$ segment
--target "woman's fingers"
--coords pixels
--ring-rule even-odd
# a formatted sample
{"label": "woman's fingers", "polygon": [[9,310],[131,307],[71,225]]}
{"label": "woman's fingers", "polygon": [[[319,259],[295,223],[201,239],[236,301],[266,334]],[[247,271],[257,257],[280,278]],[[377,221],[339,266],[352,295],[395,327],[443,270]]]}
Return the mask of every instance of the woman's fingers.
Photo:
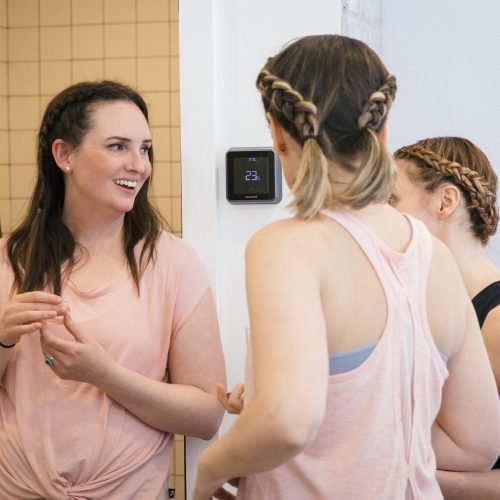
{"label": "woman's fingers", "polygon": [[238,414],[242,412],[244,401],[244,388],[243,384],[238,384],[231,392],[229,396],[228,402],[231,409],[231,413]]}
{"label": "woman's fingers", "polygon": [[54,319],[57,315],[57,311],[50,310],[38,311],[34,311],[28,310],[30,311],[25,311],[17,313],[12,319],[11,321],[16,323],[27,324],[40,321]]}
{"label": "woman's fingers", "polygon": [[41,328],[41,323],[47,320],[52,320],[58,316],[65,314],[68,309],[61,296],[40,291],[36,291],[16,295],[12,297],[6,305],[0,320],[0,337],[4,343],[17,343],[22,335],[34,332]]}
{"label": "woman's fingers", "polygon": [[56,318],[58,313],[55,311],[22,311],[24,312],[10,313],[12,314],[7,313],[3,319],[1,329],[3,333],[2,336],[9,338],[18,337],[24,334],[33,332],[40,329],[43,321],[50,320]]}
{"label": "woman's fingers", "polygon": [[42,347],[42,350],[53,351],[57,351],[65,355],[73,356],[75,353],[75,343],[72,339],[65,336],[64,337],[60,335],[60,332],[51,331],[50,324],[43,321],[40,331],[40,339]]}
{"label": "woman's fingers", "polygon": [[220,403],[224,408],[227,411],[231,413],[232,411],[231,407],[229,406],[228,395],[226,394],[226,390],[224,386],[221,384],[217,384],[216,388],[217,394],[217,398]]}
{"label": "woman's fingers", "polygon": [[34,332],[40,330],[42,326],[42,322],[36,322],[32,323],[19,325],[13,326],[15,327],[10,328],[8,333],[13,336],[16,335],[22,335]]}
{"label": "woman's fingers", "polygon": [[230,394],[230,401],[237,401],[242,400],[244,393],[244,384],[240,383],[233,388],[233,389]]}
{"label": "woman's fingers", "polygon": [[23,302],[19,303],[13,302],[6,307],[15,313],[17,312],[32,311],[54,311],[58,314],[64,314],[68,309],[67,305],[63,303],[59,304],[55,304],[32,302]]}
{"label": "woman's fingers", "polygon": [[70,315],[69,311],[64,314],[63,318],[64,324],[68,332],[74,337],[75,341],[80,342],[85,342],[87,339],[86,335],[79,329],[72,319],[71,315]]}
{"label": "woman's fingers", "polygon": [[46,320],[50,320],[64,314],[68,310],[67,306],[62,304],[58,305],[53,305],[34,303],[24,303],[12,305],[12,303],[5,307],[5,309],[3,317],[1,321],[5,329],[10,329],[17,326],[29,324]]}
{"label": "woman's fingers", "polygon": [[217,397],[220,403],[223,404],[224,404],[227,399],[226,391],[225,386],[219,383],[217,383],[216,386],[216,391]]}
{"label": "woman's fingers", "polygon": [[57,295],[41,291],[34,291],[32,292],[28,292],[16,295],[12,299],[13,301],[23,303],[36,303],[57,304],[61,304],[63,301],[62,297]]}
{"label": "woman's fingers", "polygon": [[226,393],[223,385],[217,383],[216,389],[217,393],[217,397],[222,406],[230,413],[235,414],[239,414],[243,408],[244,388],[244,384],[237,384],[230,393]]}
{"label": "woman's fingers", "polygon": [[2,322],[6,325],[28,323],[48,319],[52,319],[67,312],[68,308],[66,304],[59,304],[55,305],[38,303],[20,303],[10,302],[5,306]]}

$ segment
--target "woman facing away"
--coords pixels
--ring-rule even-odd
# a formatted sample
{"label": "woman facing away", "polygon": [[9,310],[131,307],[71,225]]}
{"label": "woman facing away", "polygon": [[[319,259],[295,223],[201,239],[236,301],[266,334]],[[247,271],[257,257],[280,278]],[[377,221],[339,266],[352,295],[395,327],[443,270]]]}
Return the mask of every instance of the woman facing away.
{"label": "woman facing away", "polygon": [[11,499],[167,499],[166,483],[171,457],[173,432],[209,439],[218,429],[222,415],[215,395],[215,382],[225,375],[214,305],[206,276],[198,258],[187,244],[164,230],[160,218],[147,199],[154,158],[146,104],[133,89],[112,81],[78,83],[64,90],[47,105],[38,136],[38,176],[28,211],[18,227],[0,243],[0,497]]}
{"label": "woman facing away", "polygon": [[[499,215],[496,201],[497,177],[487,158],[481,150],[470,141],[459,137],[439,137],[421,140],[414,144],[400,148],[395,153],[399,169],[398,178],[391,202],[394,207],[423,220],[432,233],[447,245],[455,259],[476,312],[497,385],[500,391],[500,272],[484,251],[490,237],[496,233]],[[500,498],[500,459],[489,472],[462,472],[438,471],[438,478],[441,488],[446,499],[488,500]]]}
{"label": "woman facing away", "polygon": [[299,38],[269,60],[256,79],[271,128],[275,150],[281,159],[287,183],[294,194],[295,217],[268,225],[251,238],[246,253],[248,303],[252,331],[245,389],[245,405],[234,426],[200,455],[194,500],[206,500],[230,478],[240,477],[238,498],[266,500],[323,499],[442,499],[435,469],[487,471],[499,453],[500,414],[494,380],[476,318],[452,256],[444,244],[431,236],[422,222],[400,213],[388,204],[397,169],[386,147],[387,114],[395,95],[396,83],[376,54],[363,43],[337,34]]}

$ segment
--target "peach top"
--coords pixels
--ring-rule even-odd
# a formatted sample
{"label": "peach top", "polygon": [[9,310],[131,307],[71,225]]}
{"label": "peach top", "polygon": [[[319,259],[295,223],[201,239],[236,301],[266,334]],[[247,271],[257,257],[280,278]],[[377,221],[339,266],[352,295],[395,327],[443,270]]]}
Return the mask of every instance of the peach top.
{"label": "peach top", "polygon": [[[345,228],[357,242],[371,263],[381,282],[388,305],[386,325],[377,345],[369,357],[359,367],[347,372],[329,376],[326,416],[315,439],[304,451],[283,465],[265,473],[250,476],[240,481],[238,499],[253,500],[326,500],[339,499],[374,500],[434,500],[443,498],[435,477],[436,462],[431,443],[431,428],[440,407],[442,388],[448,372],[435,344],[429,328],[426,310],[426,285],[432,250],[432,240],[423,223],[408,217],[413,230],[412,240],[404,253],[396,252],[376,236],[357,218],[347,211],[337,210],[323,213]],[[251,398],[253,391],[252,361],[248,359],[245,399]]]}
{"label": "peach top", "polygon": [[[39,335],[35,333],[22,337],[8,363],[0,391],[0,498],[19,499],[64,499],[149,500],[167,497],[165,486],[171,460],[172,436],[145,424],[93,385],[58,378],[45,364],[40,345]],[[70,279],[61,294],[70,307],[73,320],[88,334],[92,334],[116,361],[127,368],[159,381],[166,380],[169,347],[183,324],[189,317],[208,287],[207,277],[197,257],[187,243],[164,231],[158,239],[156,261],[147,267],[141,279],[139,297],[127,266],[110,282],[89,291],[81,291]],[[12,282],[12,272],[2,250],[0,258],[0,314],[6,302]],[[62,326],[52,324],[65,336],[69,336]],[[0,252],[5,246],[5,240],[0,240]]]}

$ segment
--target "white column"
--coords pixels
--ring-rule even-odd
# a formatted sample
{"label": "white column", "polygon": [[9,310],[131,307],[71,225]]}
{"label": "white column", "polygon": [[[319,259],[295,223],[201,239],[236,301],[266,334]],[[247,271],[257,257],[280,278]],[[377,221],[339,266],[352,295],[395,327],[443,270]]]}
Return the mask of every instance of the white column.
{"label": "white column", "polygon": [[380,55],[382,48],[382,0],[342,0],[342,34],[363,41]]}

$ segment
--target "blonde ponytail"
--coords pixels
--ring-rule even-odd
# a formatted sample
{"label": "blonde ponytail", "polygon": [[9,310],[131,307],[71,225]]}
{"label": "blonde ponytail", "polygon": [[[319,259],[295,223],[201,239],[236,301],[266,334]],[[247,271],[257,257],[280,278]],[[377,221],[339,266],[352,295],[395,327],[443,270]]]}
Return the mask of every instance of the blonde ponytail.
{"label": "blonde ponytail", "polygon": [[357,167],[357,174],[345,190],[338,195],[338,202],[349,206],[355,209],[360,209],[371,203],[387,202],[393,189],[397,171],[392,156],[380,136],[380,132],[394,99],[397,88],[394,75],[388,75],[383,85],[369,96],[357,121],[358,128],[366,137],[366,144],[363,157],[358,159],[362,164]]}
{"label": "blonde ponytail", "polygon": [[312,219],[324,207],[332,204],[332,188],[330,179],[328,162],[317,140],[319,129],[319,123],[315,104],[304,99],[302,95],[287,82],[275,76],[263,68],[257,79],[257,87],[265,100],[270,111],[278,114],[294,127],[295,134],[303,144],[302,156],[298,171],[291,189],[295,197],[291,204],[296,210],[298,216],[307,220]]}
{"label": "blonde ponytail", "polygon": [[332,205],[333,199],[332,186],[329,174],[329,165],[327,160],[315,138],[311,137],[305,141],[303,148],[302,157],[294,183],[291,189],[295,197],[291,204],[296,210],[298,216],[307,220],[311,219],[316,216],[319,211],[325,207]]}
{"label": "blonde ponytail", "polygon": [[393,189],[397,172],[396,166],[390,153],[379,135],[370,128],[364,129],[367,136],[368,144],[366,152],[362,159],[362,163],[357,170],[357,174],[344,191],[340,192],[337,197],[337,202],[351,207],[355,209],[359,209],[364,207],[371,203],[378,203],[387,202]]}

